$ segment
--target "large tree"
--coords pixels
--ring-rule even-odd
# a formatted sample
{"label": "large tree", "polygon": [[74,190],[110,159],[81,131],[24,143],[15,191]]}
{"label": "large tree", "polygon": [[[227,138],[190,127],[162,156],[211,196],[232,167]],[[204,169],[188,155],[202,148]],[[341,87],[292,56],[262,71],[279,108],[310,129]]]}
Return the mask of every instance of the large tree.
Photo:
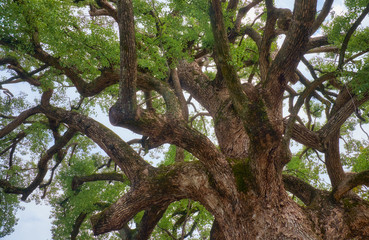
{"label": "large tree", "polygon": [[[93,233],[103,238],[116,238],[115,230],[122,239],[178,239],[193,238],[228,239],[369,239],[369,206],[365,190],[361,185],[369,184],[368,142],[353,137],[368,119],[369,85],[369,28],[362,24],[369,11],[368,0],[347,0],[345,13],[331,13],[333,0],[318,4],[316,0],[296,0],[292,8],[278,8],[272,0],[239,1],[235,0],[170,0],[166,1],[120,0],[59,0],[3,0],[0,4],[1,23],[0,36],[1,52],[0,58],[1,70],[9,72],[1,81],[0,175],[2,222],[7,224],[1,230],[8,234],[15,221],[13,213],[20,199],[46,197],[54,207],[54,239],[87,238]],[[129,141],[98,121],[99,114],[107,114],[112,125],[130,130],[141,137]],[[9,88],[13,86],[28,86],[29,97]],[[158,164],[146,157],[147,153],[163,159]],[[35,102],[26,102],[32,96]],[[294,154],[289,150],[294,145]]]}

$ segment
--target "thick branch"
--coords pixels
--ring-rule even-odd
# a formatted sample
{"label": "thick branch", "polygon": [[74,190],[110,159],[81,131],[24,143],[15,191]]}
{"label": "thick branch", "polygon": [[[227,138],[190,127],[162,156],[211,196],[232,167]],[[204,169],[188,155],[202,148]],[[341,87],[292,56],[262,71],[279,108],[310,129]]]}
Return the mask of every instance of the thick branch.
{"label": "thick branch", "polygon": [[76,239],[79,232],[80,227],[87,216],[87,213],[83,212],[79,214],[79,215],[76,219],[74,223],[73,228],[71,234],[71,240],[75,240]]}
{"label": "thick branch", "polygon": [[152,206],[150,209],[146,210],[138,227],[138,231],[135,240],[144,240],[149,239],[149,237],[159,221],[162,217],[166,210],[169,205],[169,203],[164,203],[156,206]]}
{"label": "thick branch", "polygon": [[308,43],[306,47],[306,51],[310,50],[311,49],[322,47],[330,44],[328,40],[328,36],[318,36],[320,37],[316,37],[310,38]]}
{"label": "thick branch", "polygon": [[72,182],[72,190],[75,190],[80,186],[86,182],[99,181],[117,181],[124,182],[125,180],[122,174],[117,173],[113,172],[114,173],[102,173],[94,174],[86,176],[74,176]]}
{"label": "thick branch", "polygon": [[288,191],[299,198],[304,204],[308,206],[313,202],[315,197],[319,194],[319,190],[313,187],[309,184],[296,177],[289,175],[284,174],[283,177],[283,182],[286,190]]}
{"label": "thick branch", "polygon": [[318,131],[319,136],[324,140],[324,139],[328,139],[331,135],[339,130],[344,122],[350,117],[352,113],[354,113],[357,107],[364,103],[369,99],[369,95],[367,93],[366,95],[360,98],[359,100],[355,97],[352,98],[347,101],[339,110],[335,111],[333,115],[329,118],[328,122]]}
{"label": "thick branch", "polygon": [[[308,129],[305,126],[295,123],[294,122],[291,135],[292,139],[306,146],[317,150],[324,153],[324,149],[321,143],[320,137],[317,133],[312,131]],[[284,120],[284,124],[287,125],[287,120],[288,119]]]}
{"label": "thick branch", "polygon": [[119,111],[119,113],[123,119],[132,120],[136,119],[137,109],[136,89],[137,73],[136,44],[135,43],[135,31],[133,10],[132,1],[130,0],[118,0],[117,7],[118,5],[118,21],[120,41],[120,77],[119,81],[120,85],[119,90],[119,98],[117,104],[113,107],[114,111]]}
{"label": "thick branch", "polygon": [[368,170],[358,173],[354,173],[347,175],[345,179],[334,189],[332,193],[334,197],[337,201],[346,193],[352,189],[360,185],[364,185],[369,186],[369,170]]}
{"label": "thick branch", "polygon": [[325,0],[323,7],[321,11],[315,20],[315,21],[312,27],[312,33],[316,32],[326,18],[329,13],[331,8],[334,1],[335,0]]}
{"label": "thick branch", "polygon": [[262,1],[263,0],[254,0],[249,4],[245,6],[240,8],[237,15],[234,27],[235,27],[237,33],[239,31],[241,26],[241,22],[242,20],[251,9]]}
{"label": "thick branch", "polygon": [[270,100],[272,105],[279,101],[285,87],[286,82],[294,79],[296,69],[299,62],[300,58],[305,51],[311,34],[311,27],[315,19],[316,5],[316,0],[309,0],[307,1],[295,1],[293,17],[287,32],[286,38],[274,61],[268,73],[268,90],[272,91],[273,95]]}
{"label": "thick branch", "polygon": [[118,15],[117,11],[108,1],[104,0],[96,0],[97,4],[103,9],[97,9],[92,5],[90,5],[90,15],[93,16],[100,16],[104,15],[111,16],[117,23],[118,21]]}
{"label": "thick branch", "polygon": [[0,130],[0,138],[2,138],[6,135],[10,133],[12,131],[17,127],[21,125],[27,118],[31,116],[41,112],[40,110],[41,110],[39,106],[36,106],[21,113],[19,116],[6,126]]}
{"label": "thick branch", "polygon": [[4,192],[7,193],[18,194],[22,194],[25,188],[22,188],[14,186],[8,181],[4,179],[0,179],[0,187],[3,188]]}
{"label": "thick branch", "polygon": [[[156,184],[150,187],[147,182],[140,182],[140,184],[136,185],[127,193],[122,196],[117,202],[113,204],[102,212],[98,214],[91,217],[91,222],[93,229],[95,235],[97,235],[114,230],[118,230],[123,228],[127,222],[133,218],[138,212],[144,209],[148,209],[154,205],[160,205],[168,201],[170,201],[169,197],[174,198],[173,194],[171,195],[163,193],[167,192],[163,189],[163,186],[159,186]],[[165,190],[170,190],[167,186]],[[171,185],[169,183],[165,185]],[[165,191],[161,193],[160,191]]]}
{"label": "thick branch", "polygon": [[[158,169],[158,171],[152,172],[152,175],[146,179],[133,186],[128,193],[121,197],[118,201],[102,212],[90,218],[95,236],[96,235],[111,231],[120,229],[139,212],[143,210],[148,210],[147,214],[153,217],[150,221],[157,220],[167,204],[185,198],[190,198],[199,201],[211,211],[217,211],[219,204],[230,204],[218,201],[216,199],[224,199],[223,191],[221,197],[219,191],[214,191],[213,187],[209,182],[209,177],[208,173],[199,162],[185,162]],[[202,194],[207,191],[206,195]]]}
{"label": "thick branch", "polygon": [[71,127],[84,134],[85,134],[101,147],[114,161],[123,171],[128,178],[132,181],[139,178],[144,170],[149,168],[150,165],[146,162],[127,144],[117,135],[114,132],[103,125],[92,119],[76,112],[70,112],[60,108],[56,108],[49,106],[43,106],[42,109],[43,113],[51,119],[54,119],[66,123]]}

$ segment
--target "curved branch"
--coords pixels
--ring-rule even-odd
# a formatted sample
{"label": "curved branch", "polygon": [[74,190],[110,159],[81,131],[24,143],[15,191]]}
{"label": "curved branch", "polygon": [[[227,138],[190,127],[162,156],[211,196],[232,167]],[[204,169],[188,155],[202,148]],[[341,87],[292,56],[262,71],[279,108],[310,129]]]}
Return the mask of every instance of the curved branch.
{"label": "curved branch", "polygon": [[365,96],[361,97],[358,101],[357,97],[348,100],[342,107],[335,111],[333,115],[329,118],[328,122],[318,131],[319,136],[323,139],[321,140],[329,139],[329,137],[340,129],[342,125],[355,111],[357,107],[369,100],[369,94],[365,94]]}
{"label": "curved branch", "polygon": [[325,0],[324,4],[321,11],[315,20],[313,25],[312,28],[312,33],[316,32],[326,18],[329,13],[331,8],[334,1],[335,0]]}
{"label": "curved branch", "polygon": [[150,168],[150,165],[146,162],[126,143],[116,134],[114,132],[95,120],[76,112],[67,111],[63,109],[44,105],[42,108],[42,112],[51,119],[54,119],[67,124],[72,128],[86,135],[102,148],[117,164],[123,171],[128,178],[132,181],[136,180],[141,177],[142,171]]}
{"label": "curved branch", "polygon": [[41,183],[46,175],[46,174],[48,170],[47,165],[50,159],[62,149],[70,140],[76,133],[77,132],[73,129],[68,129],[62,137],[58,138],[53,146],[47,150],[45,154],[43,155],[39,161],[37,166],[38,168],[38,172],[35,178],[31,184],[26,188],[24,190],[21,198],[24,202],[27,198]]}
{"label": "curved branch", "polygon": [[71,185],[72,190],[75,190],[80,186],[86,182],[101,181],[117,181],[124,182],[125,180],[122,174],[117,173],[113,172],[114,173],[99,173],[86,176],[74,176],[72,182],[72,187]]}
{"label": "curved branch", "polygon": [[14,77],[12,77],[7,80],[3,82],[1,82],[1,84],[10,83],[14,82],[15,79],[20,78],[24,80],[30,84],[36,86],[40,86],[41,84],[39,80],[32,77],[35,74],[44,70],[49,67],[47,64],[46,64],[35,70],[29,73],[25,70],[24,70],[16,59],[13,59],[14,63],[13,61],[9,66],[8,64],[8,68],[14,70],[18,75]]}
{"label": "curved branch", "polygon": [[339,60],[338,64],[337,69],[341,70],[344,64],[345,53],[349,42],[351,37],[369,12],[369,2],[368,4],[359,17],[354,23],[348,31],[343,41],[340,52],[339,56]]}
{"label": "curved branch", "polygon": [[299,97],[291,113],[291,117],[290,117],[286,127],[286,132],[285,137],[288,141],[291,136],[292,136],[293,126],[296,119],[298,113],[306,98],[321,84],[325,81],[326,81],[335,77],[335,73],[329,73],[324,75],[317,79],[306,88],[304,90]]}
{"label": "curved branch", "polygon": [[47,150],[45,154],[43,154],[37,165],[38,171],[37,175],[27,188],[12,186],[10,182],[6,180],[0,180],[0,187],[4,188],[4,192],[16,194],[22,194],[21,200],[26,200],[29,195],[41,184],[48,170],[47,165],[49,161],[54,155],[59,153],[60,151],[69,141],[75,134],[75,130],[68,129],[64,135],[56,140],[54,145]]}
{"label": "curved branch", "polygon": [[352,189],[360,185],[364,185],[369,186],[369,170],[368,170],[358,173],[354,173],[347,175],[345,179],[338,184],[338,185],[332,192],[333,196],[337,201],[343,197],[345,193],[346,193]]}
{"label": "curved branch", "polygon": [[144,240],[149,239],[149,237],[159,221],[162,217],[166,210],[169,205],[169,203],[164,203],[159,205],[153,206],[150,209],[146,210],[138,227],[138,231],[135,240]]}
{"label": "curved branch", "polygon": [[251,3],[245,6],[240,8],[237,15],[234,26],[237,33],[240,29],[241,25],[242,18],[243,19],[250,10],[262,1],[263,0],[253,0]]}
{"label": "curved branch", "polygon": [[[55,57],[43,50],[39,43],[32,47],[34,51],[28,52],[29,55],[44,63],[57,69],[63,72],[72,82],[78,91],[82,96],[87,97],[93,96],[99,93],[107,87],[119,82],[119,71],[112,68],[102,70],[101,76],[98,77],[91,82],[87,82],[79,76],[78,71],[72,67],[68,67],[63,65],[58,58]],[[7,37],[0,39],[0,44],[8,46],[12,49],[16,50],[18,46],[23,44],[8,36]]]}
{"label": "curved branch", "polygon": [[309,184],[303,181],[299,178],[295,177],[291,175],[283,174],[283,182],[286,190],[299,198],[304,204],[308,206],[314,201],[315,197],[319,195],[319,190],[315,188]]}
{"label": "curved branch", "polygon": [[83,212],[79,214],[79,215],[76,219],[73,225],[73,228],[71,234],[71,240],[75,240],[79,232],[80,227],[87,216],[87,213]]}
{"label": "curved branch", "polygon": [[[143,210],[147,210],[146,215],[152,219],[148,218],[146,223],[144,219],[142,224],[148,224],[145,228],[141,230],[144,233],[152,228],[148,222],[149,219],[153,223],[159,219],[166,206],[171,202],[185,198],[190,198],[196,200],[200,200],[203,204],[209,208],[217,208],[217,203],[214,203],[215,195],[219,195],[212,187],[209,182],[209,177],[207,171],[197,162],[186,162],[159,169],[157,172],[153,172],[151,176],[145,180],[140,182],[132,187],[129,192],[124,195],[116,202],[102,212],[91,217],[91,221],[93,228],[94,234],[97,235],[114,230],[122,229],[128,221],[132,219],[137,213]],[[209,194],[205,196],[203,193],[206,190]]]}
{"label": "curved branch", "polygon": [[23,123],[27,118],[31,116],[41,112],[40,106],[36,106],[36,107],[31,108],[23,112],[10,123],[6,126],[0,130],[0,138],[2,138],[6,135],[8,134]]}
{"label": "curved branch", "polygon": [[103,9],[96,9],[91,3],[90,8],[90,15],[93,16],[103,16],[103,15],[107,16],[111,16],[117,23],[118,21],[118,13],[117,11],[108,1],[104,0],[96,0],[97,4]]}

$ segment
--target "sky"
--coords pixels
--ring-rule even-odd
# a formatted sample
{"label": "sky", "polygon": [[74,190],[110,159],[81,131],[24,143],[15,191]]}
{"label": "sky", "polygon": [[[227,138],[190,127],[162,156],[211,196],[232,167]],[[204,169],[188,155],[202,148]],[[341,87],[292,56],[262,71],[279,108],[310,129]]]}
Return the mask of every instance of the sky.
{"label": "sky", "polygon": [[[24,239],[31,240],[45,240],[52,239],[51,232],[51,219],[49,218],[51,209],[50,207],[44,204],[35,204],[35,202],[31,202],[29,203],[23,203],[20,205],[24,206],[25,210],[18,210],[17,216],[19,219],[18,223],[15,227],[15,231],[10,235],[1,239],[3,240],[20,240]],[[286,8],[292,8],[294,1],[290,0],[276,0],[277,7]],[[343,0],[338,0],[340,1],[335,1],[334,9],[338,14],[344,10],[343,5]],[[114,128],[115,130],[119,131],[119,135],[127,137],[128,139],[132,139],[134,135],[122,129],[118,130]],[[106,116],[102,116],[102,118],[97,120],[108,126],[112,127],[109,122]],[[318,0],[318,9],[322,6],[323,0]],[[366,22],[369,22],[368,18]]]}

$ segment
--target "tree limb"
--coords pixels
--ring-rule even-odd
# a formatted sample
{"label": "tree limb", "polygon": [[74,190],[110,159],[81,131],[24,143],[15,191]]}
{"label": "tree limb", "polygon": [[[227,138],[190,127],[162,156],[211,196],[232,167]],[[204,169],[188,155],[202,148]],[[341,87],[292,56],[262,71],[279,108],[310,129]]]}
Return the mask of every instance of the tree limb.
{"label": "tree limb", "polygon": [[369,170],[368,170],[357,173],[353,173],[346,175],[346,178],[342,181],[340,183],[332,192],[333,196],[337,201],[343,197],[345,193],[346,193],[352,189],[360,185],[364,185],[369,186]]}
{"label": "tree limb", "polygon": [[308,206],[313,202],[315,197],[319,194],[319,190],[314,188],[309,184],[303,181],[299,178],[295,177],[291,175],[283,174],[283,182],[286,189],[286,190],[295,195],[306,205]]}
{"label": "tree limb", "polygon": [[75,134],[77,132],[73,129],[68,129],[63,136],[56,140],[54,145],[46,151],[46,152],[41,158],[38,163],[37,168],[38,166],[38,172],[36,176],[30,185],[26,188],[24,190],[21,198],[24,202],[27,198],[42,182],[48,170],[47,165],[50,159],[62,149],[70,140]]}
{"label": "tree limb", "polygon": [[80,186],[86,182],[99,181],[117,181],[124,182],[125,180],[122,174],[121,174],[113,172],[111,173],[99,173],[86,176],[74,176],[72,182],[72,187],[71,185],[72,190],[75,190]]}
{"label": "tree limb", "polygon": [[296,117],[301,107],[304,103],[305,100],[319,85],[323,83],[323,82],[335,77],[335,73],[328,73],[315,80],[311,85],[304,89],[304,90],[299,97],[291,113],[291,117],[290,117],[286,127],[285,133],[285,137],[288,141],[291,136],[292,136],[293,126],[296,119]]}
{"label": "tree limb", "polygon": [[339,130],[344,122],[350,117],[352,113],[354,113],[357,107],[366,102],[369,98],[369,94],[365,94],[365,96],[364,96],[359,99],[357,99],[357,97],[350,99],[331,116],[330,117],[328,121],[318,132],[319,136],[323,139],[322,140],[328,139],[331,135]]}
{"label": "tree limb", "polygon": [[80,227],[87,216],[87,213],[85,212],[81,212],[77,218],[76,219],[73,225],[73,228],[71,234],[71,240],[76,240],[76,238],[79,232]]}
{"label": "tree limb", "polygon": [[[316,149],[321,152],[325,152],[321,142],[319,135],[315,132],[308,129],[304,126],[300,124],[294,123],[292,128],[292,132],[291,135],[292,139],[306,146],[311,148]],[[286,118],[284,121],[285,126],[286,126],[288,121]]]}
{"label": "tree limb", "polygon": [[368,4],[361,14],[348,31],[343,41],[340,51],[338,64],[337,69],[341,71],[344,64],[345,53],[349,42],[351,37],[369,12],[369,2]]}
{"label": "tree limb", "polygon": [[245,6],[240,8],[238,11],[238,13],[235,22],[234,27],[237,33],[240,30],[241,26],[241,22],[242,20],[250,10],[262,1],[263,0],[253,0],[252,2]]}
{"label": "tree limb", "polygon": [[334,1],[335,0],[325,0],[324,4],[321,11],[315,20],[313,25],[312,28],[312,33],[316,32],[326,18],[329,13],[331,8]]}
{"label": "tree limb", "polygon": [[[169,166],[158,170],[152,173],[150,177],[139,182],[135,185],[131,187],[130,191],[124,195],[116,202],[102,212],[91,217],[91,221],[93,228],[94,234],[97,235],[114,230],[118,230],[124,227],[126,223],[130,220],[139,212],[143,210],[148,210],[147,215],[152,216],[146,220],[153,221],[142,230],[145,235],[152,228],[151,224],[158,220],[164,210],[169,203],[185,198],[190,198],[201,202],[211,210],[215,210],[220,202],[214,203],[215,198],[214,193],[217,197],[220,193],[218,191],[214,191],[213,187],[209,184],[209,177],[207,171],[203,168],[199,162],[187,162]],[[205,190],[209,193],[206,195],[202,194]],[[149,222],[143,222],[144,225]],[[150,210],[153,206],[155,208]]]}
{"label": "tree limb", "polygon": [[114,132],[103,125],[92,119],[76,112],[70,112],[60,108],[56,108],[49,106],[43,106],[42,111],[45,115],[52,119],[58,120],[67,124],[72,128],[84,134],[85,134],[101,147],[117,164],[131,181],[137,180],[145,169],[149,169],[150,165],[146,162],[126,143],[117,135]]}
{"label": "tree limb", "polygon": [[169,203],[164,203],[159,205],[153,206],[147,210],[146,210],[138,227],[138,231],[135,240],[144,240],[149,239],[149,237],[159,221],[162,217],[166,210],[169,205]]}
{"label": "tree limb", "polygon": [[104,0],[96,0],[97,4],[103,9],[96,9],[91,3],[90,8],[90,12],[91,16],[99,16],[104,15],[111,16],[117,23],[118,21],[118,13],[117,11],[108,1]]}
{"label": "tree limb", "polygon": [[136,42],[135,44],[135,30],[133,9],[132,0],[118,0],[117,6],[118,12],[118,22],[120,42],[120,61],[119,96],[118,100],[114,106],[110,108],[109,114],[109,118],[112,124],[115,125],[122,121],[128,121],[126,122],[135,121],[138,117],[138,109],[136,95],[137,69]]}
{"label": "tree limb", "polygon": [[2,138],[6,135],[10,133],[12,131],[17,127],[21,125],[27,118],[31,116],[41,112],[40,106],[36,106],[36,107],[31,108],[23,112],[10,123],[6,126],[0,130],[0,138]]}

